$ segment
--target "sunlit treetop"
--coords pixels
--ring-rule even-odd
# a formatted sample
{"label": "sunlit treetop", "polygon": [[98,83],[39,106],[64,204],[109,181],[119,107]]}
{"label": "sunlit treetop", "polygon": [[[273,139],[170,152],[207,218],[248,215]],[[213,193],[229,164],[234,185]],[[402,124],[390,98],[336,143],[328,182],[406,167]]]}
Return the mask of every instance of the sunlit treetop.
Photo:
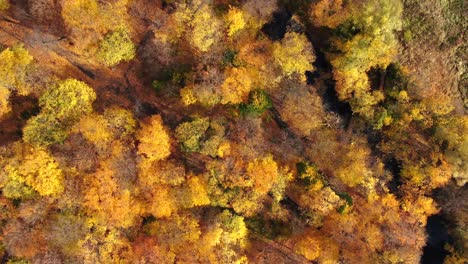
{"label": "sunlit treetop", "polygon": [[[342,20],[338,20],[328,25],[333,27],[336,36],[333,38],[333,44],[337,51],[329,54],[330,60],[334,68],[332,72],[337,83],[336,88],[338,96],[342,100],[350,100],[353,110],[367,117],[372,117],[373,114],[372,107],[383,99],[383,94],[378,91],[370,93],[370,84],[367,73],[371,68],[380,68],[384,69],[396,57],[398,42],[394,33],[400,29],[402,24],[401,18],[402,10],[402,5],[401,1],[390,2],[379,0],[369,0],[356,3],[351,3],[332,16],[345,16],[346,18]],[[342,8],[340,4],[338,9]]]}
{"label": "sunlit treetop", "polygon": [[60,81],[55,85],[49,88],[39,99],[39,104],[41,107],[41,113],[53,116],[64,123],[75,122],[83,115],[92,112],[92,104],[96,98],[96,95],[93,89],[83,82],[75,79],[68,79],[66,80]]}
{"label": "sunlit treetop", "polygon": [[28,154],[22,158],[15,160],[8,164],[5,169],[7,173],[7,181],[6,186],[4,186],[3,192],[7,197],[16,198],[22,197],[25,193],[20,189],[31,189],[43,196],[50,196],[60,194],[63,190],[63,173],[55,159],[46,151],[41,149],[27,149]]}
{"label": "sunlit treetop", "polygon": [[100,44],[97,53],[97,57],[98,61],[107,66],[114,66],[121,62],[125,61],[129,61],[134,58],[135,54],[135,47],[126,29],[121,29],[116,31],[106,34]]}
{"label": "sunlit treetop", "polygon": [[28,68],[33,60],[33,58],[28,51],[21,45],[16,45],[9,48],[4,49],[0,54],[0,87],[6,88],[10,90],[15,90],[21,95],[26,95],[30,93],[29,87],[27,86],[25,78],[28,71]]}
{"label": "sunlit treetop", "polygon": [[273,50],[273,56],[276,62],[281,68],[283,70],[284,74],[288,76],[294,73],[303,74],[307,71],[312,71],[313,69],[312,63],[315,59],[311,43],[307,40],[306,36],[293,32],[288,32],[283,39],[279,42],[274,43]]}
{"label": "sunlit treetop", "polygon": [[6,88],[2,86],[0,86],[0,120],[1,120],[3,116],[4,116],[11,111],[11,108],[9,104],[9,99],[10,93],[9,89]]}
{"label": "sunlit treetop", "polygon": [[185,122],[181,124],[176,128],[175,135],[177,139],[181,144],[182,148],[186,151],[191,152],[199,151],[201,146],[200,145],[200,140],[203,136],[207,129],[209,128],[210,122],[208,118],[196,118],[190,122]]}
{"label": "sunlit treetop", "polygon": [[146,159],[150,161],[154,161],[161,160],[167,158],[170,154],[170,138],[168,133],[166,129],[163,124],[162,118],[158,115],[154,115],[147,119],[142,122],[140,130],[137,133],[137,138],[139,141],[138,150],[138,154],[142,155]]}
{"label": "sunlit treetop", "polygon": [[61,143],[67,138],[67,134],[66,127],[62,124],[52,115],[40,114],[29,119],[23,129],[23,140],[28,143],[38,147],[44,147],[56,143]]}
{"label": "sunlit treetop", "polygon": [[101,115],[91,114],[81,118],[79,122],[76,125],[76,131],[80,132],[86,139],[93,143],[97,145],[104,145],[108,143],[112,140],[113,136],[111,132],[107,126],[107,120]]}
{"label": "sunlit treetop", "polygon": [[241,30],[246,26],[246,24],[243,13],[242,11],[236,8],[230,8],[228,12],[225,17],[228,29],[227,30],[227,35],[231,37]]}
{"label": "sunlit treetop", "polygon": [[23,140],[38,147],[44,147],[56,143],[63,142],[67,137],[69,128],[83,116],[92,112],[92,104],[96,98],[94,90],[85,83],[74,79],[66,79],[58,82],[47,89],[39,99],[39,105],[42,111],[37,115],[29,119],[23,129]]}
{"label": "sunlit treetop", "polygon": [[89,17],[93,18],[98,16],[99,8],[97,0],[66,0],[63,4],[62,14],[65,21],[69,26],[78,27],[82,27],[87,23],[82,19]]}
{"label": "sunlit treetop", "polygon": [[125,26],[127,17],[127,8],[128,0],[119,0],[106,2],[94,0],[64,0],[62,8],[62,16],[67,25],[74,29],[74,28],[83,29],[93,29],[101,33],[111,30],[115,30],[123,26]]}
{"label": "sunlit treetop", "polygon": [[8,9],[10,5],[9,4],[9,0],[0,0],[0,11]]}
{"label": "sunlit treetop", "polygon": [[116,107],[109,107],[104,112],[104,116],[108,122],[108,126],[114,134],[118,137],[123,138],[134,133],[137,127],[137,123],[133,116],[131,112],[122,108]]}
{"label": "sunlit treetop", "polygon": [[221,103],[226,104],[232,103],[233,104],[240,103],[247,99],[248,96],[253,87],[253,81],[251,76],[249,73],[247,68],[241,67],[243,68],[230,68],[225,71],[226,78],[221,86],[221,92],[222,96]]}
{"label": "sunlit treetop", "polygon": [[116,180],[115,173],[117,173],[110,168],[109,164],[104,163],[94,174],[90,175],[86,178],[86,188],[84,196],[84,205],[86,209],[90,214],[103,221],[107,221],[109,225],[119,227],[128,227],[132,225],[135,218],[140,212],[140,208],[138,203],[130,191],[121,187]]}
{"label": "sunlit treetop", "polygon": [[343,3],[343,0],[330,1],[326,0],[320,0],[311,5],[310,13],[312,22],[316,25],[321,26],[325,26],[330,28],[334,28],[345,21],[351,14],[351,11],[345,3]]}
{"label": "sunlit treetop", "polygon": [[218,41],[221,25],[220,21],[214,16],[212,8],[206,3],[200,0],[194,0],[189,3],[185,3],[178,5],[177,10],[174,14],[174,19],[176,23],[176,29],[181,33],[185,31],[189,42],[192,46],[202,52],[206,52]]}

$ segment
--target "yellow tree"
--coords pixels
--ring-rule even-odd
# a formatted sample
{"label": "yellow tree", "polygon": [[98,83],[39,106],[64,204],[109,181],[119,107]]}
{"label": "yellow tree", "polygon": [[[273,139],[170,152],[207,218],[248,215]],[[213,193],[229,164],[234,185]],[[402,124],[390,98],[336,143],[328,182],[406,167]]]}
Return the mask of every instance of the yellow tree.
{"label": "yellow tree", "polygon": [[41,112],[36,116],[28,120],[23,130],[23,140],[37,146],[45,146],[65,140],[68,132],[72,125],[80,119],[82,115],[88,114],[92,112],[92,104],[96,98],[94,90],[85,83],[74,79],[66,79],[58,82],[50,87],[39,99],[39,104],[41,107]]}
{"label": "yellow tree", "polygon": [[6,88],[2,86],[0,86],[0,119],[5,116],[5,115],[11,111],[11,108],[9,104],[9,99],[10,93],[9,89]]}
{"label": "yellow tree", "polygon": [[136,131],[137,123],[131,112],[122,108],[111,106],[113,107],[106,108],[104,112],[104,117],[107,121],[107,126],[111,130],[115,137],[120,138],[125,138],[131,135]]}
{"label": "yellow tree", "polygon": [[21,198],[33,195],[33,190],[42,196],[55,196],[63,192],[63,180],[64,178],[63,173],[57,162],[46,150],[30,148],[25,145],[24,150],[27,154],[23,157],[21,153],[18,153],[18,157],[5,166],[5,170],[7,174],[7,180],[3,189],[3,193],[6,197],[13,198]]}
{"label": "yellow tree", "polygon": [[280,67],[285,75],[289,76],[295,73],[303,75],[307,71],[313,71],[313,67],[312,64],[315,58],[311,43],[307,39],[305,35],[300,34],[293,32],[288,32],[280,42],[275,42],[273,45],[273,56],[276,62]]}
{"label": "yellow tree", "polygon": [[132,226],[136,218],[140,213],[140,207],[134,196],[132,195],[131,190],[121,188],[115,178],[115,173],[109,166],[111,165],[104,162],[96,173],[86,178],[86,187],[83,204],[87,213],[91,216],[95,217],[101,221],[105,222],[109,225],[115,227],[122,227],[126,228]]}
{"label": "yellow tree", "polygon": [[350,187],[354,187],[363,182],[366,177],[372,177],[372,172],[367,164],[367,160],[370,154],[370,150],[362,146],[358,146],[356,143],[352,143],[349,148],[347,152],[343,157],[335,172],[336,176],[340,178],[341,181]]}
{"label": "yellow tree", "polygon": [[241,10],[237,8],[231,7],[225,16],[225,18],[227,26],[227,32],[228,36],[232,37],[246,26],[246,24],[242,10]]}
{"label": "yellow tree", "polygon": [[144,120],[140,123],[141,129],[137,133],[137,138],[139,142],[138,149],[138,154],[142,156],[150,162],[160,160],[167,158],[170,154],[170,138],[168,133],[166,129],[164,128],[162,118],[158,115],[154,115]]}
{"label": "yellow tree", "polygon": [[249,93],[253,88],[253,81],[249,73],[247,68],[241,67],[243,68],[229,68],[225,71],[226,78],[221,86],[221,90],[222,96],[221,103],[226,104],[230,103],[235,104],[240,103],[247,99]]}
{"label": "yellow tree", "polygon": [[[327,26],[334,29],[336,36],[332,41],[338,52],[328,53],[333,69],[333,75],[336,82],[336,90],[340,99],[350,101],[353,111],[361,114],[366,117],[373,117],[373,106],[383,99],[383,95],[380,91],[371,92],[367,72],[373,68],[380,68],[385,69],[394,58],[397,52],[398,41],[394,35],[394,31],[400,30],[402,23],[401,19],[402,9],[401,1],[390,2],[382,0],[365,0],[367,1],[351,2],[345,4],[338,0],[333,3],[326,1],[321,1],[312,6],[312,21],[319,26]],[[326,19],[313,19],[321,14],[325,14]]]}
{"label": "yellow tree", "polygon": [[211,8],[205,1],[199,0],[195,0],[186,3],[182,3],[177,6],[177,11],[172,15],[176,25],[176,35],[181,36],[183,32],[191,33],[186,35],[191,46],[202,52],[207,52],[217,41],[219,37],[219,31],[221,26],[219,20],[215,17]]}
{"label": "yellow tree", "polygon": [[92,104],[96,98],[96,95],[93,89],[83,82],[75,79],[66,79],[59,82],[48,89],[46,91],[39,99],[39,105],[41,108],[41,114],[52,115],[66,125],[69,123],[73,123],[79,120],[81,116],[92,112]]}
{"label": "yellow tree", "polygon": [[118,0],[110,2],[103,2],[95,0],[64,0],[62,6],[62,16],[67,25],[71,27],[74,30],[78,29],[82,30],[91,29],[96,31],[102,34],[125,26],[127,18],[127,10],[128,0]]}
{"label": "yellow tree", "polygon": [[136,50],[127,30],[124,28],[112,32],[105,35],[103,40],[99,43],[99,48],[96,55],[99,62],[107,66],[114,66],[123,61],[129,61],[134,58]]}
{"label": "yellow tree", "polygon": [[107,121],[102,115],[91,114],[81,118],[79,122],[75,125],[74,130],[81,133],[87,140],[91,142],[97,146],[102,148],[106,146],[110,143],[113,138],[113,135],[109,129]]}
{"label": "yellow tree", "polygon": [[21,45],[16,45],[9,48],[4,49],[0,54],[0,87],[2,87],[11,90],[15,90],[21,95],[26,95],[30,93],[30,90],[26,83],[26,75],[33,58],[25,48]]}
{"label": "yellow tree", "polygon": [[3,10],[4,10],[8,9],[10,5],[9,4],[9,0],[0,0],[0,11]]}
{"label": "yellow tree", "polygon": [[[9,98],[11,91],[17,91],[21,95],[27,95],[31,92],[26,82],[26,76],[33,58],[25,48],[21,45],[16,45],[5,49],[0,54],[0,119],[10,111]],[[0,1],[0,11],[2,8],[2,4]],[[5,2],[7,6],[9,2]]]}

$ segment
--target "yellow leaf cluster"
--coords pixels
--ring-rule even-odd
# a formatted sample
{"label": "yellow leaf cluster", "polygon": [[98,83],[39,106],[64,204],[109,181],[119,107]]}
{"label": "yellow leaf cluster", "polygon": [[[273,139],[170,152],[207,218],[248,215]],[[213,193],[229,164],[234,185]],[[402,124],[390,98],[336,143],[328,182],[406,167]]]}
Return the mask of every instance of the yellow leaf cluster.
{"label": "yellow leaf cluster", "polygon": [[11,111],[11,106],[10,108],[9,101],[10,91],[6,88],[2,86],[0,86],[0,121],[1,119],[1,118]]}
{"label": "yellow leaf cluster", "polygon": [[407,212],[408,212],[423,226],[425,226],[427,222],[427,218],[431,215],[435,214],[439,211],[433,199],[429,197],[423,196],[418,196],[412,199],[408,198],[403,201],[402,209]]}
{"label": "yellow leaf cluster", "polygon": [[129,34],[128,30],[124,28],[111,32],[105,35],[103,40],[99,43],[99,48],[96,55],[98,61],[105,65],[109,67],[114,66],[123,61],[128,61],[132,60],[135,56],[136,51],[135,46],[132,41]]}
{"label": "yellow leaf cluster", "polygon": [[336,176],[340,178],[342,182],[350,187],[354,187],[362,183],[365,179],[367,177],[371,176],[371,172],[367,164],[367,159],[370,153],[369,149],[352,144],[350,148],[343,158],[340,165],[336,170]]}
{"label": "yellow leaf cluster", "polygon": [[199,0],[195,0],[188,4],[183,4],[179,5],[177,10],[174,14],[174,19],[176,23],[176,30],[179,31],[178,35],[185,31],[191,31],[187,35],[190,44],[195,48],[202,52],[206,52],[217,42],[220,26],[220,22],[214,15],[212,10],[209,5]]}
{"label": "yellow leaf cluster", "polygon": [[128,189],[121,189],[116,181],[114,177],[114,173],[108,166],[108,164],[103,164],[101,168],[99,168],[97,172],[87,178],[87,188],[84,199],[84,205],[90,214],[97,217],[99,219],[106,222],[110,225],[117,227],[128,227],[133,225],[136,216],[140,214],[140,207],[136,200]]}
{"label": "yellow leaf cluster", "polygon": [[96,98],[96,95],[93,89],[84,82],[74,79],[68,79],[61,81],[49,88],[39,99],[39,104],[41,107],[41,115],[51,115],[65,123],[74,122],[78,121],[81,115],[91,113],[92,111],[92,104]]}
{"label": "yellow leaf cluster", "polygon": [[172,215],[173,213],[177,211],[177,207],[173,198],[174,198],[170,192],[170,188],[166,186],[155,186],[152,192],[153,196],[152,195],[152,200],[148,210],[151,214],[158,218],[168,217]]}
{"label": "yellow leaf cluster", "polygon": [[[57,195],[63,192],[63,173],[55,159],[47,152],[41,149],[31,149],[29,154],[28,154],[16,164],[15,163],[7,165],[6,169],[7,173],[8,181],[6,185],[7,192],[3,191],[5,195],[15,198],[19,195],[18,190],[8,189],[15,186],[25,188],[24,185],[28,186],[33,190],[37,192],[42,196],[52,196]],[[13,186],[9,186],[10,183]]]}
{"label": "yellow leaf cluster", "polygon": [[295,244],[295,248],[296,252],[302,255],[306,258],[311,261],[315,260],[320,256],[320,252],[321,250],[319,241],[310,236],[306,236],[300,240]]}
{"label": "yellow leaf cluster", "polygon": [[249,163],[247,167],[247,174],[249,178],[253,179],[254,184],[253,185],[255,191],[261,194],[266,194],[277,180],[279,176],[278,170],[278,166],[271,156],[269,156],[262,159],[257,159]]}
{"label": "yellow leaf cluster", "polygon": [[130,134],[133,133],[136,127],[136,122],[131,113],[124,109],[116,107],[113,107],[106,109],[103,115],[93,113],[83,117],[80,120],[74,127],[73,131],[81,133],[83,137],[97,146],[103,149],[111,142],[115,140],[124,138]]}
{"label": "yellow leaf cluster", "polygon": [[226,70],[225,75],[227,76],[223,83],[221,87],[222,97],[221,103],[226,104],[230,103],[235,104],[240,103],[245,100],[248,96],[249,92],[253,89],[253,81],[250,77],[250,75],[247,68],[230,68]]}
{"label": "yellow leaf cluster", "polygon": [[225,19],[227,23],[228,28],[227,30],[228,36],[232,37],[234,35],[239,31],[243,29],[246,25],[246,23],[244,19],[243,12],[237,8],[235,8],[231,7],[226,15]]}
{"label": "yellow leaf cluster", "polygon": [[20,95],[26,95],[30,92],[28,88],[25,83],[25,79],[28,67],[31,63],[33,61],[33,57],[29,53],[22,45],[15,45],[15,46],[8,48],[4,50],[0,53],[0,85],[10,89],[16,89]]}
{"label": "yellow leaf cluster", "polygon": [[137,138],[140,142],[138,146],[138,154],[141,155],[149,161],[154,161],[161,160],[167,158],[170,154],[170,139],[169,135],[163,125],[162,119],[160,115],[155,115],[141,122],[141,129],[137,133]]}
{"label": "yellow leaf cluster", "polygon": [[300,34],[293,32],[288,32],[280,42],[275,42],[273,46],[273,57],[275,58],[275,62],[280,66],[285,75],[289,76],[294,73],[303,74],[307,71],[312,71],[313,69],[312,63],[315,59],[311,43],[307,39],[305,35]]}
{"label": "yellow leaf cluster", "polygon": [[187,180],[187,183],[189,187],[191,194],[191,203],[193,206],[197,206],[208,205],[210,202],[207,191],[206,186],[207,185],[203,182],[201,177],[193,176]]}
{"label": "yellow leaf cluster", "polygon": [[103,34],[109,31],[115,30],[122,27],[125,27],[127,16],[127,5],[130,0],[116,0],[111,3],[94,0],[64,0],[62,7],[62,16],[67,25],[75,29],[90,29],[95,30]]}
{"label": "yellow leaf cluster", "polygon": [[8,9],[10,5],[9,4],[9,0],[0,0],[0,11],[3,10],[4,10]]}
{"label": "yellow leaf cluster", "polygon": [[330,28],[334,28],[345,21],[349,17],[350,13],[351,13],[349,9],[345,8],[345,5],[342,0],[328,1],[330,0],[321,0],[312,4],[310,13],[312,22],[313,23],[318,26],[325,26]]}
{"label": "yellow leaf cluster", "polygon": [[107,124],[110,129],[114,134],[117,137],[123,138],[129,135],[134,133],[136,128],[137,124],[131,112],[122,108],[113,106],[108,108],[104,112],[104,116],[107,120]]}
{"label": "yellow leaf cluster", "polygon": [[110,142],[113,136],[109,130],[107,126],[107,120],[101,115],[96,115],[92,114],[84,117],[80,119],[80,121],[76,124],[77,128],[77,131],[81,133],[85,138],[96,145],[104,145]]}
{"label": "yellow leaf cluster", "polygon": [[125,263],[132,255],[132,247],[127,239],[117,228],[110,228],[104,222],[94,218],[88,218],[86,228],[89,230],[93,230],[93,232],[88,232],[85,237],[78,242],[78,246],[81,250],[80,254],[83,256],[83,263]]}

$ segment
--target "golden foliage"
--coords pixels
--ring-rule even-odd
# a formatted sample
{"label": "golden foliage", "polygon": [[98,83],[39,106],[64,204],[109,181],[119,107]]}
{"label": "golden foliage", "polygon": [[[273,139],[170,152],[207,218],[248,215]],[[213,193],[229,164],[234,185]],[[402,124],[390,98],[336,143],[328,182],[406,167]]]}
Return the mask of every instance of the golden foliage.
{"label": "golden foliage", "polygon": [[67,25],[72,28],[84,30],[89,29],[95,30],[103,34],[108,31],[117,30],[118,28],[125,27],[127,18],[127,5],[130,0],[120,0],[112,1],[112,3],[106,2],[106,3],[94,0],[64,0],[62,7],[62,16]]}
{"label": "golden foliage", "polygon": [[116,65],[121,62],[126,61],[132,60],[135,56],[136,51],[135,46],[130,38],[128,30],[124,29],[120,29],[105,35],[103,40],[99,43],[99,48],[96,55],[98,60],[103,64],[110,67]]}
{"label": "golden foliage", "polygon": [[106,108],[104,112],[104,116],[107,121],[107,125],[112,132],[113,132],[115,137],[124,138],[134,133],[137,126],[137,123],[133,116],[133,114],[127,110],[118,107],[112,106],[113,107]]}
{"label": "golden foliage", "polygon": [[180,35],[185,31],[190,33],[187,35],[189,43],[195,48],[203,52],[207,52],[217,41],[219,32],[221,26],[219,20],[214,15],[212,10],[208,4],[200,0],[195,0],[187,4],[180,4],[177,9],[177,11],[173,14],[176,24],[176,29],[180,32],[175,35]]}
{"label": "golden foliage", "polygon": [[200,140],[210,125],[208,118],[196,118],[190,122],[185,122],[179,125],[176,129],[176,135],[175,135],[177,139],[181,144],[184,150],[191,152],[200,151]]}
{"label": "golden foliage", "polygon": [[227,23],[228,29],[227,33],[230,37],[234,36],[237,32],[243,29],[246,25],[244,18],[243,12],[240,10],[236,8],[231,7],[226,15],[225,19]]}
{"label": "golden foliage", "polygon": [[312,64],[315,58],[311,43],[307,40],[306,36],[293,32],[288,32],[280,42],[275,42],[273,45],[273,57],[275,58],[275,62],[280,66],[284,73],[284,74],[288,76],[294,73],[297,73],[303,75],[307,71],[313,71],[313,67]]}
{"label": "golden foliage", "polygon": [[325,26],[330,28],[334,28],[342,23],[350,16],[351,10],[345,7],[345,3],[343,3],[343,0],[337,0],[333,1],[325,0],[320,0],[311,5],[311,9],[310,14],[312,23],[318,26]]}
{"label": "golden foliage", "polygon": [[6,88],[2,86],[0,86],[0,120],[7,114],[11,111],[11,106],[9,105],[9,101],[10,91]]}
{"label": "golden foliage", "polygon": [[191,205],[193,206],[197,206],[208,205],[210,202],[207,191],[205,182],[204,182],[202,178],[197,176],[191,176],[187,181],[191,194]]}
{"label": "golden foliage", "polygon": [[366,177],[370,177],[372,173],[370,169],[367,164],[367,159],[371,153],[368,149],[353,143],[352,143],[349,149],[343,158],[340,165],[336,170],[336,176],[340,178],[341,181],[350,187],[354,187],[360,184],[364,181]]}
{"label": "golden foliage", "polygon": [[92,112],[92,104],[96,98],[96,95],[93,89],[83,82],[75,79],[65,79],[67,80],[60,81],[55,85],[48,88],[46,92],[39,98],[39,104],[41,107],[41,115],[50,115],[57,119],[62,123],[66,124],[69,123],[73,123],[79,120],[81,116]]}
{"label": "golden foliage", "polygon": [[155,115],[145,120],[141,124],[141,129],[137,133],[137,138],[140,142],[138,146],[138,154],[142,156],[149,161],[154,161],[161,160],[167,158],[170,154],[170,138],[165,128],[164,128],[161,116]]}
{"label": "golden foliage", "polygon": [[[341,33],[342,37],[334,38],[334,44],[340,52],[329,54],[330,60],[334,68],[333,75],[337,83],[336,90],[341,100],[350,100],[354,111],[368,117],[373,117],[372,107],[383,99],[383,95],[377,92],[371,93],[367,72],[372,68],[385,68],[396,57],[398,44],[393,32],[400,29],[402,24],[401,20],[402,6],[401,0],[394,3],[380,0],[369,0],[353,3],[343,9],[341,1],[331,4],[340,11],[333,15],[330,21],[323,22]],[[313,12],[328,12],[323,5],[328,5],[327,1],[320,1]]]}
{"label": "golden foliage", "polygon": [[9,48],[4,49],[0,54],[0,93],[2,96],[2,100],[1,107],[4,108],[7,101],[3,102],[4,98],[7,98],[11,90],[17,91],[19,95],[27,95],[32,91],[26,81],[26,76],[30,68],[33,58],[28,51],[21,45],[16,45]]}
{"label": "golden foliage", "polygon": [[0,0],[0,11],[5,10],[6,10],[10,7],[9,0]]}
{"label": "golden foliage", "polygon": [[133,225],[136,216],[140,214],[140,206],[128,189],[121,189],[115,178],[115,172],[110,169],[107,164],[102,164],[98,171],[86,178],[87,187],[85,193],[83,204],[89,214],[96,217],[101,221],[105,221],[110,225],[116,227],[129,227]]}
{"label": "golden foliage", "polygon": [[107,120],[101,115],[92,114],[84,117],[80,119],[80,120],[76,125],[76,130],[82,134],[85,138],[94,144],[102,146],[108,144],[111,140],[113,135],[112,135],[107,126]]}
{"label": "golden foliage", "polygon": [[257,159],[247,165],[247,174],[249,178],[253,179],[253,183],[254,191],[262,194],[266,194],[277,180],[279,176],[278,170],[278,166],[271,156],[268,156],[262,159]]}
{"label": "golden foliage", "polygon": [[118,229],[106,226],[105,223],[94,218],[88,218],[86,222],[86,228],[93,231],[92,232],[88,232],[84,238],[79,240],[78,245],[80,249],[80,254],[82,257],[84,263],[123,263],[132,256],[132,248],[124,233]]}
{"label": "golden foliage", "polygon": [[226,70],[225,75],[227,76],[223,83],[221,87],[222,98],[221,103],[226,104],[230,103],[235,104],[240,103],[247,99],[249,92],[253,89],[252,85],[253,82],[247,69],[243,67],[241,68],[230,68]]}
{"label": "golden foliage", "polygon": [[27,155],[17,160],[6,166],[5,170],[6,170],[8,179],[3,190],[4,195],[11,198],[19,198],[32,195],[31,190],[34,190],[42,196],[55,196],[63,192],[63,173],[55,159],[47,152],[41,149],[29,149]]}
{"label": "golden foliage", "polygon": [[294,247],[296,252],[302,255],[311,261],[316,260],[320,255],[321,248],[320,245],[319,241],[310,236],[306,236],[297,242]]}

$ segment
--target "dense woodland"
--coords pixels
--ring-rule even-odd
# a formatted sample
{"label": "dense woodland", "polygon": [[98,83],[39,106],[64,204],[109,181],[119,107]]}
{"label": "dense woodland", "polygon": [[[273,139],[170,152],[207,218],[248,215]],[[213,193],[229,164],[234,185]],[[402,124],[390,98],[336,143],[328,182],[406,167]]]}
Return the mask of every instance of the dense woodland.
{"label": "dense woodland", "polygon": [[[467,12],[466,0],[8,0],[0,0],[0,263],[323,263],[327,264],[468,263],[468,215],[466,182],[468,178]],[[433,245],[427,220],[435,216],[442,221],[446,239]]]}

